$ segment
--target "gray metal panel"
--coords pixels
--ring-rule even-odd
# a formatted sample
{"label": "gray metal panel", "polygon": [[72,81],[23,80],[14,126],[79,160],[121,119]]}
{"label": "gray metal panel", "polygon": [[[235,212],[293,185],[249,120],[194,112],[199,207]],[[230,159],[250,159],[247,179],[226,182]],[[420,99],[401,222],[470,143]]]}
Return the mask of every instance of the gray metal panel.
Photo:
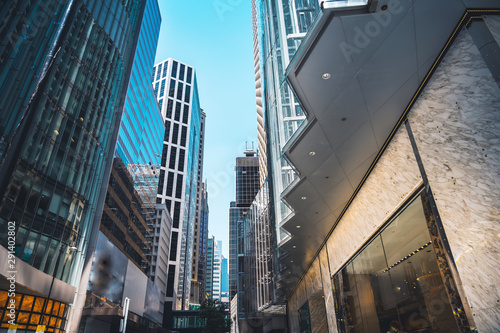
{"label": "gray metal panel", "polygon": [[[315,46],[313,52],[308,53],[302,66],[296,73],[298,79],[315,113],[320,113],[327,109],[330,104],[345,87],[344,80],[349,80],[355,75],[353,64],[344,55],[339,45],[346,42],[341,22],[339,18],[334,17],[330,22],[321,36],[325,36]],[[321,76],[325,73],[330,73],[332,77],[328,80],[324,80]]]}
{"label": "gray metal panel", "polygon": [[314,202],[320,199],[321,197],[308,179],[302,179],[285,197],[286,202],[291,205],[297,210],[302,210],[307,208]]}
{"label": "gray metal panel", "polygon": [[[349,199],[354,192],[354,188],[351,185],[347,178],[344,178],[343,180],[331,189],[328,193],[322,197],[329,206],[331,210],[333,210],[336,215],[338,215],[337,210],[345,204]],[[332,221],[330,227],[332,227],[334,221]]]}
{"label": "gray metal panel", "polygon": [[442,0],[438,1],[430,0],[419,0],[414,4],[415,26],[415,34],[416,38],[418,63],[421,81],[425,76],[438,55],[455,28],[465,11],[465,7],[460,1],[454,0]]}
{"label": "gray metal panel", "polygon": [[[345,16],[341,18],[348,45],[347,48],[344,44],[343,51],[345,55],[350,54],[356,71],[360,70],[377,50],[385,42],[389,35],[388,32],[392,31],[407,14],[413,5],[413,0],[407,0],[387,1],[381,1],[378,5],[379,10],[374,13],[361,15]],[[388,5],[388,9],[383,11],[379,8],[384,5]]]}
{"label": "gray metal panel", "polygon": [[358,76],[367,107],[369,112],[372,113],[379,109],[387,100],[391,96],[417,71],[417,60],[415,40],[413,10],[410,10],[406,15],[389,35],[384,42],[360,71]]}
{"label": "gray metal panel", "polygon": [[375,136],[373,131],[371,122],[367,121],[337,150],[337,157],[345,173],[348,174],[357,168],[362,163],[366,160],[366,158],[374,153],[378,152],[379,148],[375,140]]}
{"label": "gray metal panel", "polygon": [[365,102],[363,98],[352,98],[359,93],[360,89],[359,81],[355,78],[347,84],[345,90],[341,92],[337,98],[329,108],[327,112],[316,115],[321,126],[333,149],[336,150],[364,123],[370,119],[367,111]]}
{"label": "gray metal panel", "polygon": [[372,121],[372,125],[377,143],[381,147],[387,139],[406,107],[418,88],[420,82],[417,73],[414,73],[412,77],[411,77],[388,99],[384,105],[371,116]]}
{"label": "gray metal panel", "polygon": [[145,306],[145,297],[147,288],[147,284],[148,278],[132,261],[128,260],[127,273],[125,279],[124,289],[123,294],[123,302],[126,297],[130,298],[130,305],[129,310],[143,317]]}
{"label": "gray metal panel", "polygon": [[332,155],[329,159],[324,162],[314,173],[309,176],[309,180],[314,184],[314,186],[320,195],[324,195],[325,193],[330,191],[335,185],[345,178],[345,176],[336,156]]}

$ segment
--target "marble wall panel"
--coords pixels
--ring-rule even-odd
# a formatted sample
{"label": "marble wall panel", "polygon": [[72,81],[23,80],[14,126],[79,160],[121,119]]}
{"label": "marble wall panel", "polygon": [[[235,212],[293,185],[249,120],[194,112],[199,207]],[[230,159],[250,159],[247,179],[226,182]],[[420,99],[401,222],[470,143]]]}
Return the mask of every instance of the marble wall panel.
{"label": "marble wall panel", "polygon": [[311,327],[311,333],[328,333],[328,326],[326,318],[326,311],[323,296],[314,296],[309,299],[309,308]]}
{"label": "marble wall panel", "polygon": [[462,30],[427,85],[409,114],[409,119],[447,237],[453,254],[468,303],[472,310],[477,328],[479,332],[498,332],[500,311],[500,217],[500,91],[467,30]]}
{"label": "marble wall panel", "polygon": [[397,132],[367,179],[365,183],[349,207],[327,242],[327,248],[331,274],[337,272],[348,259],[352,257],[363,244],[367,241],[394,212],[415,190],[421,184],[422,180],[406,130],[403,125]]}
{"label": "marble wall panel", "polygon": [[483,19],[486,24],[490,30],[495,39],[498,44],[500,44],[500,15],[491,15],[489,16],[483,16]]}
{"label": "marble wall panel", "polygon": [[306,293],[308,298],[311,323],[311,329],[313,333],[317,333],[328,332],[328,327],[326,317],[326,312],[324,300],[322,278],[319,261],[318,257],[312,264],[305,276]]}
{"label": "marble wall panel", "polygon": [[299,307],[297,305],[296,298],[292,296],[287,304],[287,308],[288,328],[289,332],[294,333],[299,332],[299,320],[298,311]]}
{"label": "marble wall panel", "polygon": [[328,327],[330,333],[337,332],[337,327],[333,295],[333,291],[331,281],[328,258],[326,245],[319,254],[319,260],[320,264],[323,287],[324,297]]}
{"label": "marble wall panel", "polygon": [[317,259],[313,261],[311,266],[308,270],[305,276],[306,288],[306,293],[308,298],[323,294],[323,288],[320,269],[319,260]]}

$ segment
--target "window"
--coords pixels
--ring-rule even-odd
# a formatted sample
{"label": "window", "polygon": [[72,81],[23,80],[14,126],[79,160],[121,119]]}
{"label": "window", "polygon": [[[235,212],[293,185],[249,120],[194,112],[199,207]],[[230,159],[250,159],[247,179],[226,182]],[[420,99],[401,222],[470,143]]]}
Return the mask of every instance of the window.
{"label": "window", "polygon": [[188,85],[186,85],[186,89],[185,93],[184,102],[189,103],[190,101],[190,93],[191,87]]}
{"label": "window", "polygon": [[169,163],[169,168],[171,169],[175,169],[177,149],[176,147],[171,147]]}
{"label": "window", "polygon": [[166,118],[170,118],[172,117],[173,101],[172,99],[168,99],[168,101],[166,113]]}
{"label": "window", "polygon": [[167,75],[168,65],[168,61],[164,63],[163,68],[163,72],[162,76],[164,79]]}
{"label": "window", "polygon": [[178,166],[177,170],[180,171],[184,171],[185,150],[183,149],[179,149],[179,155]]}
{"label": "window", "polygon": [[165,85],[166,81],[164,78],[161,82],[160,96],[158,97],[163,97],[164,95]]}
{"label": "window", "polygon": [[[175,265],[169,265],[167,283],[166,296],[169,297],[173,297],[174,286],[175,274]],[[177,242],[177,233],[173,232],[176,234],[176,244]],[[165,309],[167,309],[167,304],[165,304]],[[173,243],[173,238],[172,240],[172,245]],[[171,254],[172,252],[172,247],[171,249]],[[170,304],[172,303],[170,302],[169,302]]]}
{"label": "window", "polygon": [[172,69],[172,73],[171,76],[175,78],[177,77],[177,73],[178,63],[175,61],[173,61]]}
{"label": "window", "polygon": [[181,140],[180,145],[183,147],[187,146],[186,145],[187,128],[186,126],[182,126],[181,135]]}
{"label": "window", "polygon": [[170,80],[169,93],[169,97],[174,97],[175,89],[175,80],[173,79]]}
{"label": "window", "polygon": [[174,125],[172,135],[172,142],[173,144],[177,144],[178,142],[179,126],[178,124],[174,123]]}
{"label": "window", "polygon": [[183,175],[179,174],[177,176],[176,193],[176,198],[181,199],[182,195],[183,177]]}
{"label": "window", "polygon": [[188,67],[187,72],[187,76],[186,81],[187,83],[191,83],[192,81],[191,76],[192,78],[192,67]]}
{"label": "window", "polygon": [[[167,120],[165,122],[165,129],[164,142],[169,142],[170,132],[171,121]],[[162,163],[162,165],[165,165],[165,163]]]}
{"label": "window", "polygon": [[[373,332],[375,328],[381,332],[426,332],[459,331],[453,314],[461,312],[452,308],[437,260],[436,252],[445,252],[441,249],[435,249],[432,242],[438,235],[431,236],[427,223],[431,210],[426,196],[423,192],[410,203],[337,273],[332,278],[337,324],[342,332],[348,327],[357,332]],[[439,265],[445,265],[446,261],[440,260]],[[449,271],[444,266],[442,271]]]}
{"label": "window", "polygon": [[179,74],[179,80],[185,81],[184,80],[185,65],[183,64],[181,64]]}
{"label": "window", "polygon": [[182,99],[183,87],[183,83],[179,82],[178,84],[177,91],[177,99],[181,101]]}
{"label": "window", "polygon": [[172,196],[173,188],[174,177],[174,173],[173,172],[169,172],[168,174],[167,185],[166,195],[168,196]]}
{"label": "window", "polygon": [[180,102],[176,102],[176,108],[175,113],[174,120],[178,121],[180,120],[181,106],[182,103]]}
{"label": "window", "polygon": [[189,112],[189,105],[184,105],[183,116],[182,122],[185,124],[189,123],[188,122]]}
{"label": "window", "polygon": [[174,204],[173,224],[174,229],[179,227],[179,222],[180,216],[179,218],[181,207],[181,203],[177,201],[175,201]]}
{"label": "window", "polygon": [[162,64],[159,64],[158,66],[156,80],[157,82],[160,78],[162,66]]}

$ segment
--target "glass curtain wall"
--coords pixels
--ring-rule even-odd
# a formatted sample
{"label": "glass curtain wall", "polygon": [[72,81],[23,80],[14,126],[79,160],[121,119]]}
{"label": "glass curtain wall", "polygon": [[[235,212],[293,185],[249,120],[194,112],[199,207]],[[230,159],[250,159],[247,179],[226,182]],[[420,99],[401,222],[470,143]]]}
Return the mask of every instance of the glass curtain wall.
{"label": "glass curtain wall", "polygon": [[371,333],[402,332],[463,332],[463,327],[458,327],[463,312],[461,306],[449,300],[453,298],[453,278],[445,273],[447,265],[439,245],[439,240],[430,233],[433,227],[430,222],[425,194],[423,193],[414,200],[391,222],[381,231],[352,259],[332,278],[337,324],[340,332],[367,332]]}
{"label": "glass curtain wall", "polygon": [[[98,202],[99,188],[107,182],[106,165],[111,160],[128,79],[128,74],[144,2],[120,1],[106,1],[2,1],[0,36],[5,43],[0,46],[0,156],[3,171],[11,175],[5,178],[6,190],[0,204],[0,228],[7,231],[7,221],[16,221],[16,255],[31,266],[65,282],[75,285],[78,274],[78,264],[86,248]],[[79,251],[70,253],[69,247],[77,247]],[[8,168],[9,161],[14,161],[13,168]],[[5,233],[0,238],[3,244]]]}
{"label": "glass curtain wall", "polygon": [[[313,0],[261,0],[256,2],[256,9],[258,20],[258,25],[259,42],[262,47],[260,51],[262,55],[260,61],[263,67],[263,74],[265,90],[264,97],[266,124],[268,130],[268,148],[273,182],[274,198],[281,198],[281,193],[298,178],[293,168],[285,158],[282,153],[283,148],[305,120],[306,116],[285,79],[284,74],[289,63],[293,57],[307,31],[320,11],[318,2]],[[276,202],[275,210],[278,244],[286,240],[286,233],[279,230],[284,221],[292,214],[291,210],[283,201]]]}

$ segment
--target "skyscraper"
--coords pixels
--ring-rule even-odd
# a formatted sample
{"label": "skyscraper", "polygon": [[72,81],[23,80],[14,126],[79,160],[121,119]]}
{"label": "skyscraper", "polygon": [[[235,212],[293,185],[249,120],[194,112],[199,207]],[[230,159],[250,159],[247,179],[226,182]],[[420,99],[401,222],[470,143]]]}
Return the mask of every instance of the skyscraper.
{"label": "skyscraper", "polygon": [[197,188],[196,195],[196,209],[194,225],[193,256],[191,278],[190,299],[189,303],[197,306],[202,303],[204,296],[204,285],[205,273],[204,273],[206,261],[205,255],[208,236],[208,195],[206,185],[203,181],[203,159],[204,155],[205,121],[206,115],[202,110],[201,115],[200,142],[198,152],[198,171],[196,179],[196,184]]}
{"label": "skyscraper", "polygon": [[[499,226],[491,212],[499,210],[500,188],[497,181],[499,152],[492,138],[497,138],[499,117],[500,99],[499,79],[500,7],[498,1],[484,1],[480,4],[461,1],[320,1],[321,9],[312,1],[262,1],[257,6],[263,29],[265,108],[273,189],[280,260],[277,283],[286,305],[289,332],[403,332],[418,331],[495,332],[500,324],[498,297],[491,297],[498,282],[499,268],[490,261],[500,249],[498,241]],[[300,125],[288,132],[292,120],[287,116],[292,96],[304,111]],[[321,11],[313,26],[308,18]],[[286,70],[280,71],[280,59],[285,59]],[[302,39],[301,45],[292,45],[296,37]]]}
{"label": "skyscraper", "polygon": [[188,309],[192,274],[192,266],[197,193],[198,186],[200,145],[204,128],[202,124],[203,117],[199,102],[195,70],[190,66],[170,58],[154,66],[153,85],[165,124],[165,132],[163,146],[157,199],[157,203],[165,203],[172,218],[172,234],[169,258],[167,289],[167,300],[177,309]]}
{"label": "skyscraper", "polygon": [[137,164],[152,164],[157,165],[161,162],[162,140],[164,133],[164,122],[151,84],[152,78],[151,68],[153,68],[157,46],[161,20],[158,4],[157,0],[147,0],[143,22],[141,26],[137,48],[134,59],[130,81],[128,88],[116,149],[116,153],[126,165],[130,163]]}
{"label": "skyscraper", "polygon": [[[156,216],[154,205],[156,194],[156,186],[145,189],[146,183],[143,176],[141,192],[137,191],[136,180],[140,176],[137,169],[132,169],[133,164],[125,166],[119,157],[115,157],[108,187],[105,204],[100,226],[100,230],[92,264],[87,291],[86,305],[81,318],[80,332],[97,331],[105,333],[116,331],[122,319],[122,313],[126,307],[127,298],[135,300],[130,304],[130,310],[134,312],[135,316],[128,316],[127,325],[129,332],[141,332],[146,329],[159,328],[162,324],[163,316],[161,284],[154,284],[147,274],[157,266],[151,255],[153,245],[157,245],[153,235],[155,231],[151,226]],[[152,192],[153,196],[152,200],[145,192]],[[132,176],[130,171],[134,171],[136,175]],[[151,169],[148,164],[145,171]]]}
{"label": "skyscraper", "polygon": [[229,217],[229,239],[230,243],[229,272],[229,291],[231,299],[238,293],[238,313],[241,313],[240,319],[245,317],[245,308],[244,304],[245,296],[245,286],[244,281],[246,272],[249,272],[248,267],[249,262],[245,254],[246,241],[252,242],[254,240],[246,238],[246,217],[248,210],[254,199],[259,189],[259,159],[255,151],[246,150],[243,157],[237,157],[235,169],[236,179],[236,200],[230,204]]}
{"label": "skyscraper", "polygon": [[205,286],[206,297],[208,298],[212,298],[213,296],[213,273],[214,253],[216,244],[215,237],[216,236],[213,236],[209,238],[208,237],[207,244],[206,271]]}
{"label": "skyscraper", "polygon": [[[18,315],[19,330],[33,328],[27,323],[46,324],[50,329],[64,331],[69,307],[72,302],[84,262],[89,260],[96,239],[127,87],[146,1],[125,2],[51,1],[12,1],[2,2],[0,33],[0,151],[0,229],[5,230],[11,227],[16,239],[15,246],[9,249],[17,256],[15,263],[17,271],[24,272],[16,277],[16,302],[25,312]],[[48,313],[49,299],[56,299],[57,308]],[[7,244],[7,232],[1,232],[2,244]],[[7,259],[7,249],[1,246],[2,258]],[[2,269],[0,278],[6,281],[7,271]],[[3,288],[2,299],[6,292]]]}

